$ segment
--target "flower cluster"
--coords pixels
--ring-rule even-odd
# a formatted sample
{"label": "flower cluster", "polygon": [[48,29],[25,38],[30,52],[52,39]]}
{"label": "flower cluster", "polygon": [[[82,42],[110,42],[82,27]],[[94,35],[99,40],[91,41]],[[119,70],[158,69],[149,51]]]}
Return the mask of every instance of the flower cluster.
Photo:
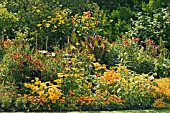
{"label": "flower cluster", "polygon": [[[30,84],[26,83],[24,84],[26,88],[30,88],[31,89],[31,93],[33,94],[37,94],[42,101],[43,102],[47,103],[48,102],[56,103],[57,100],[59,100],[59,98],[63,95],[61,90],[57,88],[60,86],[56,85],[52,84],[54,83],[48,82],[43,82],[39,81],[39,78],[35,78],[35,82],[34,80],[31,81],[35,83],[34,84]],[[55,80],[55,83],[56,81],[59,85],[59,82]]]}
{"label": "flower cluster", "polygon": [[106,84],[114,84],[115,80],[119,79],[120,77],[120,75],[113,70],[106,70],[108,71],[104,72],[103,76],[100,78],[101,82],[104,82]]}

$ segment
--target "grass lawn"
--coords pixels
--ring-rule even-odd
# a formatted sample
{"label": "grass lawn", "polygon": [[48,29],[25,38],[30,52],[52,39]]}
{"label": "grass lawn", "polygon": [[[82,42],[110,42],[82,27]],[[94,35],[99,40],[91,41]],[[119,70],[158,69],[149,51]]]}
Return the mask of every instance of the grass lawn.
{"label": "grass lawn", "polygon": [[[170,109],[166,109],[162,110],[127,110],[113,111],[81,111],[81,112],[82,113],[170,113]],[[76,111],[72,111],[74,112],[30,112],[33,113],[80,113],[80,112]],[[25,112],[16,112],[19,113],[27,113]],[[3,113],[8,113],[6,112],[0,112]]]}

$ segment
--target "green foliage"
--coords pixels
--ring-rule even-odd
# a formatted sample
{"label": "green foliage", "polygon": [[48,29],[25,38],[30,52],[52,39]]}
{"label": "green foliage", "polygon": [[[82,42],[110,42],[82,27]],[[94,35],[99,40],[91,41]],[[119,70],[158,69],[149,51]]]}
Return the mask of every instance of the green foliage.
{"label": "green foliage", "polygon": [[85,11],[88,9],[88,5],[90,4],[90,0],[78,0],[74,1],[66,0],[55,0],[57,1],[61,4],[63,4],[61,5],[65,8],[68,8],[72,10],[73,12],[73,14],[77,14]]}
{"label": "green foliage", "polygon": [[130,26],[130,18],[132,18],[134,14],[134,12],[129,8],[123,7],[119,7],[121,8],[116,8],[118,9],[114,10],[109,14],[107,15],[109,15],[109,19],[112,20],[109,26],[107,26],[107,30],[105,30],[103,31],[110,32],[111,32],[109,37],[107,37],[109,42],[115,41],[116,39],[126,32],[127,32]]}
{"label": "green foliage", "polygon": [[168,7],[169,3],[170,3],[169,0],[149,0],[149,2],[148,3],[144,2],[142,2],[142,10],[148,13],[153,13],[155,9],[156,10],[160,8],[164,8]]}
{"label": "green foliage", "polygon": [[131,7],[133,11],[134,10],[140,10],[141,6],[142,7],[141,3],[143,2],[147,2],[149,0],[113,0],[115,1],[109,0],[91,0],[97,3],[97,5],[98,3],[100,7],[106,10],[107,10],[111,11],[116,9],[120,7]]}
{"label": "green foliage", "polygon": [[0,110],[8,110],[9,107],[11,107],[11,110],[14,110],[12,107],[13,102],[16,98],[16,87],[11,84],[7,85],[5,85],[1,83],[0,84],[0,98],[1,96],[0,103]]}

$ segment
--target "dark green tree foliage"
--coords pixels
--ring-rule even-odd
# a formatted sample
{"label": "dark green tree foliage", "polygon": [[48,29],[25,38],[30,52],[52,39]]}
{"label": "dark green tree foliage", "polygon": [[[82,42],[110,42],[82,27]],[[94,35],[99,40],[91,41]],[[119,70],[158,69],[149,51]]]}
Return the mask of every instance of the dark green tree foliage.
{"label": "dark green tree foliage", "polygon": [[141,6],[142,1],[143,2],[146,2],[147,4],[148,0],[91,0],[94,2],[98,3],[100,7],[102,7],[104,9],[111,11],[116,9],[120,7],[129,7],[133,10],[140,10]]}
{"label": "dark green tree foliage", "polygon": [[15,27],[15,24],[18,20],[17,15],[8,11],[5,7],[5,6],[0,4],[0,36],[10,33],[10,30]]}

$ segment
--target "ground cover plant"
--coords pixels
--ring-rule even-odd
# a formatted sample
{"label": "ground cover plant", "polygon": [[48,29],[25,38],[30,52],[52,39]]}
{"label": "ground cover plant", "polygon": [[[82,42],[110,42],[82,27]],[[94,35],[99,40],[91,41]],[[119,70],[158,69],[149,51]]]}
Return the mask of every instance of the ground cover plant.
{"label": "ground cover plant", "polygon": [[[106,7],[105,1],[98,1],[92,0],[84,2],[82,9],[72,7],[78,2],[68,5],[69,1],[46,1],[40,0],[25,2],[1,0],[0,5],[0,26],[2,38],[0,40],[0,111],[32,111],[36,112],[51,111],[65,112],[74,111],[100,111],[152,109],[170,109],[170,103],[169,82],[170,72],[169,45],[168,47],[169,36],[168,32],[169,28],[169,1],[159,2],[162,0],[154,1],[153,0],[145,1],[131,0],[122,6],[120,5],[122,1],[117,2],[116,5]],[[104,4],[104,6],[98,7]]]}

